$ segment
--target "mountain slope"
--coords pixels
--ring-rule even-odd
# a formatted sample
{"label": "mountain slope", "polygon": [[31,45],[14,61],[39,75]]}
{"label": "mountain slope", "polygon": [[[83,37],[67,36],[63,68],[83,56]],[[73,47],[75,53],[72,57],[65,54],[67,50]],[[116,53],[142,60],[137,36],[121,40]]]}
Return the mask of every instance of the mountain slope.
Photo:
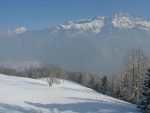
{"label": "mountain slope", "polygon": [[57,65],[67,70],[76,71],[90,71],[99,74],[105,74],[116,73],[121,68],[123,64],[123,60],[129,50],[133,48],[142,48],[145,53],[150,56],[149,49],[150,51],[149,41],[150,43],[150,20],[143,19],[142,17],[135,16],[125,13],[121,12],[108,17],[96,17],[92,19],[87,19],[71,22],[72,21],[54,27],[41,30],[37,31],[28,31],[23,27],[4,33],[0,33],[0,64],[13,67],[20,67],[32,65],[41,66],[39,65],[52,64]]}
{"label": "mountain slope", "polygon": [[48,87],[48,85],[45,81],[26,78],[22,78],[10,76],[8,76],[0,74],[0,95],[1,93],[0,100],[0,113],[53,113],[138,113],[137,109],[136,111],[136,106],[116,99],[100,94],[90,89],[84,87],[72,82],[66,81],[61,81],[60,84],[55,84],[51,87]]}

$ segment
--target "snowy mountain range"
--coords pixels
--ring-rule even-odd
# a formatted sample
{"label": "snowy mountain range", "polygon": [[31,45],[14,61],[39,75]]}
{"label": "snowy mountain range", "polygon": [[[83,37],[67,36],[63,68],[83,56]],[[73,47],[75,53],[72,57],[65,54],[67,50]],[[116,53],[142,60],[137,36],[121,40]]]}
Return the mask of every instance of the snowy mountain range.
{"label": "snowy mountain range", "polygon": [[91,71],[97,73],[112,73],[117,71],[121,68],[124,57],[130,49],[135,48],[142,48],[145,53],[150,56],[149,49],[150,51],[149,41],[150,43],[150,20],[145,19],[141,17],[131,15],[123,12],[119,12],[111,16],[105,17],[98,16],[94,18],[90,19],[86,19],[75,21],[70,21],[66,23],[53,27],[41,30],[33,31],[29,31],[24,27],[17,28],[13,30],[10,30],[7,32],[0,33],[0,64],[6,65],[11,66],[9,65],[15,64],[16,68],[18,67],[25,66],[34,65],[38,66],[44,64],[54,64],[62,67],[68,70],[79,71]]}
{"label": "snowy mountain range", "polygon": [[112,17],[98,17],[91,19],[86,19],[74,22],[69,22],[65,24],[60,25],[60,28],[62,28],[66,30],[70,30],[72,29],[76,30],[80,30],[80,32],[90,31],[95,33],[99,33],[103,28],[108,20],[110,19],[111,23],[114,28],[125,29],[129,29],[138,28],[142,30],[150,30],[150,20],[146,20],[140,17],[130,15],[126,13],[120,12],[116,14]]}

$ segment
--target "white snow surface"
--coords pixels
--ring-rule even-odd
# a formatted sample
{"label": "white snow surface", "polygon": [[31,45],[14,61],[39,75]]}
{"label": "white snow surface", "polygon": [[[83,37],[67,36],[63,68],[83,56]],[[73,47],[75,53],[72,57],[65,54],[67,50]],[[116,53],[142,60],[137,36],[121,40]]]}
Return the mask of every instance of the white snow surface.
{"label": "white snow surface", "polygon": [[135,105],[106,96],[105,96],[94,91],[88,88],[82,86],[73,82],[67,81],[68,80],[63,81],[61,79],[59,84],[55,84],[51,87],[48,86],[47,82],[41,79],[39,80],[20,77],[8,76],[0,74],[0,113],[138,113],[138,112]]}

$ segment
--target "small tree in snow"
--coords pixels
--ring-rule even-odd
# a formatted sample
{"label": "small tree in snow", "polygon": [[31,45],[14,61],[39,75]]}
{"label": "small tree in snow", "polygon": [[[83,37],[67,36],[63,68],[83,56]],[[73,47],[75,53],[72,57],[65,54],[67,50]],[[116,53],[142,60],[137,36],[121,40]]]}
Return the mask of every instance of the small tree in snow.
{"label": "small tree in snow", "polygon": [[150,69],[148,69],[148,73],[145,75],[147,75],[144,80],[142,89],[142,93],[143,97],[141,101],[140,99],[140,102],[139,102],[137,107],[143,111],[145,113],[150,113]]}
{"label": "small tree in snow", "polygon": [[49,86],[53,86],[52,85],[54,81],[54,79],[53,75],[51,75],[47,77],[47,81]]}

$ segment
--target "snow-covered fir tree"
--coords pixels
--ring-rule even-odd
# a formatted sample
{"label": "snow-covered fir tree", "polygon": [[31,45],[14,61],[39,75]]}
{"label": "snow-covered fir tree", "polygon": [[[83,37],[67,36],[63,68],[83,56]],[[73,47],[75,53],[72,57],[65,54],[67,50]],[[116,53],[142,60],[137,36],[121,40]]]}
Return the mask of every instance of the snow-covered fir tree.
{"label": "snow-covered fir tree", "polygon": [[138,102],[138,106],[137,107],[142,110],[142,112],[146,113],[150,113],[150,69],[148,69],[148,73],[146,73],[146,76],[143,82],[142,92],[142,96],[143,96],[139,103]]}

